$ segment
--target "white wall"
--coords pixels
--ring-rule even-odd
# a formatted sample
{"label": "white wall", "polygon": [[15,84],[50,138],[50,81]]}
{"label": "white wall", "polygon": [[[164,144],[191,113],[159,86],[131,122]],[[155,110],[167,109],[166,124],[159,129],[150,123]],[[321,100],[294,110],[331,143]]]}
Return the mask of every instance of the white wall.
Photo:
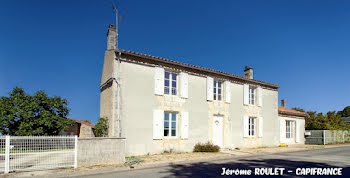
{"label": "white wall", "polygon": [[[303,117],[299,117],[289,116],[283,115],[285,116],[279,116],[279,120],[281,125],[282,123],[285,125],[281,126],[280,124],[280,139],[280,143],[289,144],[305,144],[305,136],[304,138],[305,130],[305,120]],[[295,122],[295,127],[299,127],[297,128],[295,128],[295,135],[294,139],[289,139],[285,138],[286,132],[286,120],[290,120]],[[299,142],[297,142],[297,135],[299,138]],[[296,133],[297,132],[299,133]]]}

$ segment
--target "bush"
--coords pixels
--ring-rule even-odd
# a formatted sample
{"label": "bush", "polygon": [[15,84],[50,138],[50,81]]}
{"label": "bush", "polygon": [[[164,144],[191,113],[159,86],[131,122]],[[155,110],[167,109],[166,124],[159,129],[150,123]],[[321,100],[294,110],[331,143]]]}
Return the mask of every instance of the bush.
{"label": "bush", "polygon": [[209,142],[203,144],[201,143],[197,143],[194,147],[194,148],[193,152],[218,152],[220,151],[220,147]]}

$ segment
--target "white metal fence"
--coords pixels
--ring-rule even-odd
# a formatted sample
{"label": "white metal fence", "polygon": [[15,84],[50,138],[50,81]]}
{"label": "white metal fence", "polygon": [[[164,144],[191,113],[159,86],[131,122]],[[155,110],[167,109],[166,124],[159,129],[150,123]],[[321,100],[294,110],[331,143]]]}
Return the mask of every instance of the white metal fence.
{"label": "white metal fence", "polygon": [[77,136],[0,136],[0,171],[6,173],[14,171],[22,171],[39,170],[59,168],[68,167],[77,167]]}
{"label": "white metal fence", "polygon": [[322,144],[324,145],[329,144],[348,143],[350,142],[350,131],[344,130],[305,130],[305,143],[308,144]]}

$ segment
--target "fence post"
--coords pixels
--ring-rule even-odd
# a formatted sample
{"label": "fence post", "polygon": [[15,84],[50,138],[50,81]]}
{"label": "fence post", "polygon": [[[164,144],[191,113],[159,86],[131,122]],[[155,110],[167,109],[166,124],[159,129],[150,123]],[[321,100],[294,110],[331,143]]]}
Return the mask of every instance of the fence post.
{"label": "fence post", "polygon": [[325,145],[325,140],[326,142],[325,138],[326,134],[325,136],[325,130],[323,130],[323,145]]}
{"label": "fence post", "polygon": [[9,169],[10,165],[9,160],[10,162],[10,136],[8,135],[4,138],[6,138],[5,143],[5,169],[4,173],[9,173]]}
{"label": "fence post", "polygon": [[78,162],[78,138],[76,134],[75,136],[75,148],[74,152],[75,150],[74,157],[74,168],[77,168]]}
{"label": "fence post", "polygon": [[342,137],[343,143],[345,143],[344,134],[344,129],[342,132]]}

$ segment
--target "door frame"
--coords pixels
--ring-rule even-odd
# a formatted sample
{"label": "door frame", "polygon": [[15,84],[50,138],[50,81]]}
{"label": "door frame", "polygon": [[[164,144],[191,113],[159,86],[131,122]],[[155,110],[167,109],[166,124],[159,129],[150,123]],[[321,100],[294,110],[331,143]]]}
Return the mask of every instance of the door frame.
{"label": "door frame", "polygon": [[[213,116],[212,127],[212,141],[214,145],[217,145],[221,147],[222,149],[224,142],[224,116],[220,115],[215,115]],[[215,133],[216,125],[216,121],[219,121],[219,123],[221,122],[220,126],[217,128],[220,130],[216,131],[219,133]],[[217,135],[215,137],[215,134],[219,134]],[[218,139],[217,141],[215,140]]]}

